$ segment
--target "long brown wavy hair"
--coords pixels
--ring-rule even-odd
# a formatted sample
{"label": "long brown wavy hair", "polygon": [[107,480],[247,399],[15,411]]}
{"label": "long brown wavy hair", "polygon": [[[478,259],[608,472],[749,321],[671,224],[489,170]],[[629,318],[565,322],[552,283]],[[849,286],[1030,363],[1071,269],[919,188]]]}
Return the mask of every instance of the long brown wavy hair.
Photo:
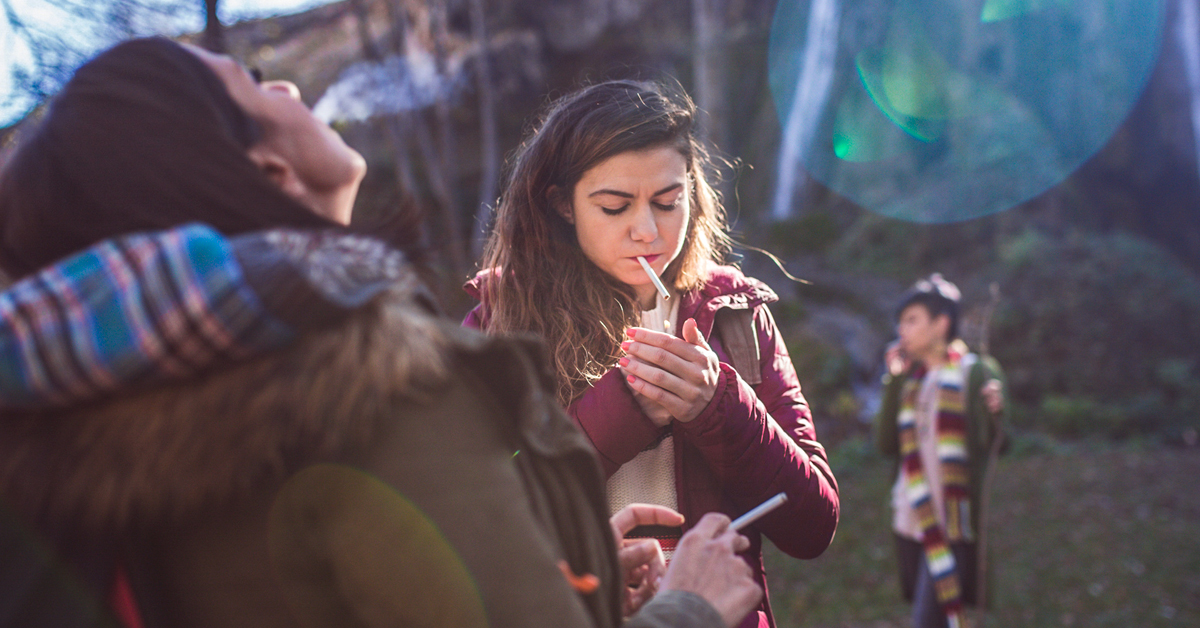
{"label": "long brown wavy hair", "polygon": [[592,85],[554,101],[510,159],[505,184],[483,257],[483,267],[493,271],[482,286],[483,301],[489,309],[488,333],[535,332],[548,341],[558,376],[558,397],[566,406],[617,363],[625,328],[641,323],[634,291],[595,266],[582,252],[574,229],[555,208],[572,202],[575,185],[589,169],[617,154],[666,147],[676,148],[686,159],[690,189],[690,217],[682,252],[663,272],[663,279],[682,294],[703,286],[704,268],[709,261],[721,263],[729,249],[726,219],[719,195],[709,182],[719,176],[709,151],[695,133],[696,107],[684,92],[655,82],[610,81]]}

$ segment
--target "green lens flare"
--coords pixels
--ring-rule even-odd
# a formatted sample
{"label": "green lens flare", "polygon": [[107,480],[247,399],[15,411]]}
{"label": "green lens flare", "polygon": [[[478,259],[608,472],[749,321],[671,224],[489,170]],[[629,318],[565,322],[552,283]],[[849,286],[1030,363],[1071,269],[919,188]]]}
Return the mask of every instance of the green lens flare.
{"label": "green lens flare", "polygon": [[[780,163],[799,164],[811,177],[859,205],[883,215],[919,222],[949,222],[970,219],[1012,208],[1057,185],[1107,143],[1138,101],[1157,59],[1164,18],[1163,0],[1107,0],[1098,3],[1052,0],[801,0],[777,3],[768,53],[769,82],[783,131],[806,141],[781,141]],[[798,86],[818,85],[832,72],[831,86],[793,112]],[[807,42],[809,35],[829,40]]]}

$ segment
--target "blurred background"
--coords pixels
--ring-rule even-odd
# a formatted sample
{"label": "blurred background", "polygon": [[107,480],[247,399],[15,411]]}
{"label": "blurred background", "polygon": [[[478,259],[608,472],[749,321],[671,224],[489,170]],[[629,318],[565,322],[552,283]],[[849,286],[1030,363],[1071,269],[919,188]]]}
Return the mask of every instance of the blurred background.
{"label": "blurred background", "polygon": [[1013,398],[1013,447],[999,464],[989,520],[994,568],[992,626],[1200,626],[1200,447],[1200,0],[345,0],[0,0],[0,164],[72,70],[96,51],[125,38],[160,33],[226,51],[271,79],[294,80],[316,113],[333,124],[371,164],[355,216],[367,219],[418,206],[424,213],[431,263],[447,312],[460,317],[471,305],[458,287],[472,273],[509,154],[550,99],[589,82],[628,77],[680,82],[704,110],[704,132],[728,162],[720,188],[734,226],[741,266],[773,287],[783,299],[774,308],[841,484],[844,520],[827,554],[806,563],[768,553],[773,603],[781,626],[905,626],[908,620],[896,583],[887,500],[892,464],[874,454],[869,424],[879,400],[882,351],[893,335],[893,303],[914,280],[938,270],[964,290],[966,341],[995,355],[1006,369]]}

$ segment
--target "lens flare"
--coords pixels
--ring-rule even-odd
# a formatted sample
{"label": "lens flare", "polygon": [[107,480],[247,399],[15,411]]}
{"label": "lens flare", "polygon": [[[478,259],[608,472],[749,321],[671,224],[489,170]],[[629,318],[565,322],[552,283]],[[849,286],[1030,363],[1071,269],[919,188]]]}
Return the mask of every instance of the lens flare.
{"label": "lens flare", "polygon": [[484,605],[471,573],[435,523],[418,506],[383,481],[359,469],[333,464],[319,464],[296,473],[279,491],[272,506],[269,526],[272,563],[296,617],[306,626],[340,625],[346,621],[345,613],[352,608],[384,624],[423,626],[458,626],[481,628],[489,626]]}
{"label": "lens flare", "polygon": [[[781,140],[780,164],[798,164],[811,176],[857,204],[883,215],[922,223],[962,221],[1009,209],[1060,183],[1109,141],[1136,103],[1157,60],[1164,10],[1162,0],[1112,0],[1098,4],[1065,0],[804,0],[778,3],[772,26],[769,54],[769,81],[784,135],[795,133],[807,141]],[[794,108],[797,87],[832,69],[833,78],[820,103]],[[780,190],[774,206],[786,209],[792,190]],[[803,179],[790,170],[780,180]],[[818,34],[829,41],[808,42]],[[815,54],[835,47],[836,54]]]}

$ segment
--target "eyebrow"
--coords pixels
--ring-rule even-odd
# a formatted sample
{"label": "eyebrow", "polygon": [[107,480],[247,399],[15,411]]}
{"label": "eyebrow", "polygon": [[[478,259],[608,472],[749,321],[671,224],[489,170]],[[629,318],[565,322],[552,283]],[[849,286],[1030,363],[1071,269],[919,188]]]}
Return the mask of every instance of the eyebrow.
{"label": "eyebrow", "polygon": [[[631,199],[635,196],[627,192],[607,189],[600,189],[589,194],[588,198],[594,197],[600,195],[611,195],[623,198]],[[653,198],[682,187],[682,183],[675,183],[651,194],[652,199]]]}

